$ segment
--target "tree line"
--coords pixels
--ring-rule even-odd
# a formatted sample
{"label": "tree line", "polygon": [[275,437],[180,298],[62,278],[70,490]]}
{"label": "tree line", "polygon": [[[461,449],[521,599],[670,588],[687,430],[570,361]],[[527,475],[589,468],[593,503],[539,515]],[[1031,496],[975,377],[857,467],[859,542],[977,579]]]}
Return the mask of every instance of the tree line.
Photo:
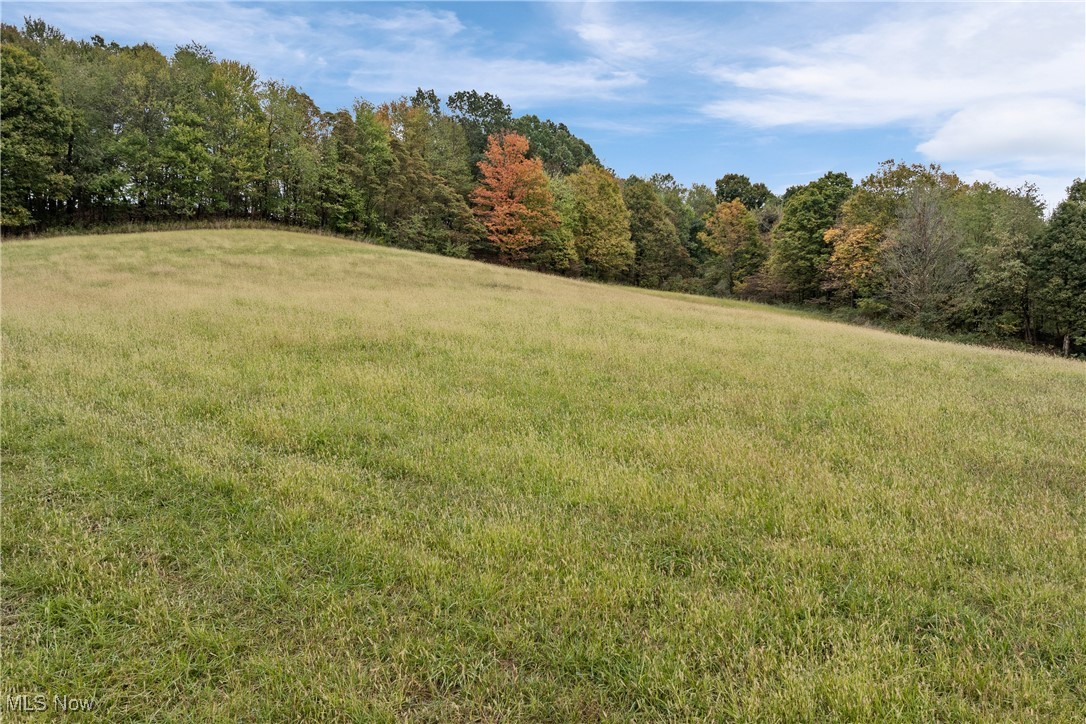
{"label": "tree line", "polygon": [[443,100],[427,89],[378,105],[358,99],[349,110],[323,111],[300,88],[259,77],[252,67],[216,56],[198,43],[178,47],[169,58],[152,46],[73,40],[40,20],[27,19],[22,29],[5,24],[0,31],[2,66],[0,224],[5,235],[58,228],[185,220],[250,219],[324,230],[407,248],[643,287],[819,307],[912,332],[1055,345],[1066,355],[1086,350],[1086,182],[1077,179],[1048,218],[1034,186],[1008,189],[985,183],[968,183],[938,167],[886,162],[857,184],[846,174],[832,172],[778,196],[742,174],[725,174],[713,185],[682,186],[669,174],[621,179],[601,164],[590,146],[561,123],[531,115],[514,117],[509,106],[493,94],[462,90]]}

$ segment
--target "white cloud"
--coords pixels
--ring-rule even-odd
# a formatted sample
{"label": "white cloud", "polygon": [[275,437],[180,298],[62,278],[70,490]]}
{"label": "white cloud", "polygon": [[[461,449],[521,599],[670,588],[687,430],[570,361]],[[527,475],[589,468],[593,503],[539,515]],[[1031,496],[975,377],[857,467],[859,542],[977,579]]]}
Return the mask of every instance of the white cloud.
{"label": "white cloud", "polygon": [[929,157],[949,161],[976,159],[1017,158],[1020,163],[1035,168],[1061,168],[1081,162],[1086,155],[1086,124],[1082,105],[1060,98],[1028,97],[976,104],[955,113],[926,141],[918,146],[919,151]]}
{"label": "white cloud", "polygon": [[650,58],[657,54],[657,48],[653,40],[642,34],[624,34],[621,29],[609,23],[596,21],[581,23],[575,29],[578,36],[590,46],[602,49],[609,56],[640,58]]}
{"label": "white cloud", "polygon": [[682,54],[697,46],[693,40],[703,32],[700,27],[655,14],[644,16],[636,5],[617,6],[611,3],[588,2],[580,5],[559,5],[557,9],[564,25],[575,34],[595,57],[618,63],[650,60]]}
{"label": "white cloud", "polygon": [[333,27],[348,27],[362,31],[376,30],[399,39],[406,38],[450,38],[466,29],[454,12],[421,8],[398,8],[390,14],[379,15],[346,11],[333,13],[325,19]]}
{"label": "white cloud", "polygon": [[708,109],[716,115],[759,125],[824,124],[830,121],[842,127],[862,127],[896,121],[921,119],[960,108],[971,103],[1003,97],[1033,95],[1069,97],[1082,101],[1085,75],[1082,60],[1086,47],[1082,30],[1084,20],[1081,5],[1008,5],[955,6],[953,10],[927,4],[902,10],[896,19],[881,21],[859,32],[832,37],[798,51],[774,50],[774,61],[757,67],[726,65],[709,70],[712,77],[737,87],[742,97],[710,103]]}
{"label": "white cloud", "polygon": [[[738,4],[718,3],[604,2],[586,0],[582,2],[559,2],[548,6],[564,39],[572,40],[574,51],[609,67],[613,74],[639,78],[640,91],[632,93],[633,83],[620,97],[627,109],[641,108],[632,119],[626,111],[607,111],[600,120],[599,128],[617,131],[620,126],[644,132],[646,113],[658,119],[663,112],[683,126],[708,120],[696,109],[704,95],[705,77],[696,70],[705,59],[729,45],[722,34],[722,17],[729,16]],[[658,121],[652,125],[658,133],[664,130]]]}
{"label": "white cloud", "polygon": [[826,128],[866,128],[906,123],[927,138],[916,149],[931,160],[1071,169],[1082,169],[1086,128],[1086,42],[1084,10],[1082,4],[991,4],[945,5],[920,4],[893,10],[893,16],[875,22],[859,32],[846,33],[795,49],[773,49],[758,62],[732,63],[709,69],[710,77],[733,87],[731,96],[704,105],[707,115],[759,127],[790,126]]}
{"label": "white cloud", "polygon": [[659,124],[650,119],[635,119],[629,122],[616,121],[598,118],[592,118],[585,120],[579,120],[575,125],[580,128],[602,131],[610,134],[636,136],[659,132]]}
{"label": "white cloud", "polygon": [[593,59],[565,62],[553,62],[500,58],[490,59],[467,53],[446,50],[437,46],[406,53],[398,49],[379,49],[359,51],[354,54],[360,62],[348,81],[351,87],[363,93],[400,93],[416,87],[434,88],[440,95],[455,91],[474,88],[494,93],[509,103],[529,107],[541,102],[591,97],[596,98],[614,96],[624,90],[642,85],[645,80],[634,72],[613,69],[606,63]]}
{"label": "white cloud", "polygon": [[[354,68],[348,79],[349,86],[363,94],[392,94],[419,87],[432,88],[442,96],[459,90],[472,89],[494,93],[508,103],[527,109],[545,102],[591,98],[617,98],[624,92],[645,84],[645,78],[634,69],[601,57],[597,54],[570,60],[544,60],[507,48],[485,50],[489,42],[482,42],[452,14],[442,12],[437,18],[414,25],[434,28],[437,33],[414,32],[410,42],[381,35],[372,37],[370,46],[348,53]],[[631,39],[621,52],[636,55],[647,51],[639,40]],[[587,32],[603,41],[607,32],[602,24]],[[585,11],[600,21],[604,16],[590,8]],[[411,15],[432,13],[428,10],[410,10]]]}

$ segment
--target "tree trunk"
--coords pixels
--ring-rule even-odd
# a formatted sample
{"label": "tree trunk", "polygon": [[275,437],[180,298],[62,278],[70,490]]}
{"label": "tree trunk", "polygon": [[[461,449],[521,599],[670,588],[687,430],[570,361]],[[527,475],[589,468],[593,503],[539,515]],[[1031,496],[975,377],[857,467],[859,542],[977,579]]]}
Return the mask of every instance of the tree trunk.
{"label": "tree trunk", "polygon": [[1063,356],[1069,357],[1070,353],[1070,334],[1065,334],[1063,338],[1063,346],[1062,348]]}

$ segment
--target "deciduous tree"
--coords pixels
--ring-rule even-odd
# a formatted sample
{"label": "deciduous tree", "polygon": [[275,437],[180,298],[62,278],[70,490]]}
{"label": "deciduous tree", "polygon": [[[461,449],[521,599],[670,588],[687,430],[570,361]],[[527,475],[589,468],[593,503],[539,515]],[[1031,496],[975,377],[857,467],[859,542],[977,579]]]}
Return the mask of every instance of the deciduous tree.
{"label": "deciduous tree", "polygon": [[253,214],[262,203],[263,189],[262,179],[265,171],[265,156],[267,152],[267,128],[257,91],[257,75],[251,67],[234,61],[224,60],[214,66],[207,88],[208,126],[207,140],[211,151],[213,202],[218,210],[241,216]]}
{"label": "deciduous tree", "polygon": [[732,294],[739,283],[756,271],[765,259],[764,249],[760,241],[757,222],[753,214],[737,199],[718,204],[713,213],[706,221],[706,228],[699,236],[703,245],[715,256],[714,273],[716,290],[724,294]]}
{"label": "deciduous tree", "polygon": [[824,271],[832,251],[824,239],[825,232],[833,226],[842,205],[852,193],[852,181],[846,174],[829,172],[821,178],[794,191],[785,201],[782,219],[775,231],[771,255],[768,262],[770,273],[778,278],[783,286],[795,300],[803,300],[821,295]]}
{"label": "deciduous tree", "polygon": [[59,170],[70,130],[70,116],[63,107],[51,75],[40,61],[21,48],[5,44],[0,47],[2,82],[2,117],[0,121],[0,146],[3,157],[2,174],[2,208],[0,212],[0,224],[6,227],[24,226],[32,223],[44,212],[50,199],[64,199],[71,180]]}
{"label": "deciduous tree", "polygon": [[574,242],[580,259],[587,274],[609,280],[616,280],[632,266],[636,252],[630,233],[630,216],[625,204],[617,181],[610,171],[591,164],[585,164],[569,178],[575,197],[575,220],[573,224]]}
{"label": "deciduous tree", "polygon": [[623,198],[630,215],[630,234],[636,250],[632,278],[637,285],[648,287],[659,287],[687,273],[690,260],[686,248],[682,245],[679,233],[671,219],[669,211],[659,197],[654,185],[636,177],[630,177],[623,186]]}
{"label": "deciduous tree", "polygon": [[532,155],[541,159],[548,174],[553,175],[567,175],[576,171],[581,165],[588,163],[599,165],[599,161],[588,143],[572,134],[564,124],[541,119],[534,115],[524,115],[512,121],[511,126],[514,131],[528,138]]}
{"label": "deciduous tree", "polygon": [[511,130],[512,115],[509,106],[497,96],[490,93],[482,93],[472,90],[453,93],[446,101],[451,115],[463,128],[470,153],[470,161],[473,171],[477,173],[479,168],[478,163],[484,159],[490,135],[501,135]]}
{"label": "deciduous tree", "polygon": [[267,82],[260,91],[267,127],[267,151],[265,159],[263,212],[270,218],[293,224],[310,224],[316,220],[316,210],[312,200],[316,197],[319,180],[320,154],[320,111],[310,97],[293,87],[274,82]]}
{"label": "deciduous tree", "polygon": [[952,197],[952,212],[961,235],[963,258],[967,266],[969,281],[957,306],[962,312],[961,324],[969,331],[975,331],[990,337],[1019,335],[1028,340],[1032,331],[1028,260],[1030,253],[1044,232],[1043,207],[1035,188],[1027,185],[1015,190],[1002,189],[986,183],[975,183]]}
{"label": "deciduous tree", "polygon": [[481,184],[471,194],[475,212],[485,226],[488,237],[503,262],[512,263],[525,260],[533,249],[542,243],[544,235],[559,226],[559,219],[554,209],[554,203],[540,159],[528,157],[529,145],[527,139],[519,134],[490,135],[485,161],[480,162]]}
{"label": "deciduous tree", "polygon": [[747,210],[755,211],[763,207],[775,197],[764,183],[752,183],[748,176],[737,174],[726,174],[715,182],[715,194],[718,202],[728,202],[738,199]]}
{"label": "deciduous tree", "polygon": [[882,236],[874,224],[866,223],[853,225],[839,225],[827,230],[824,238],[831,251],[823,288],[834,293],[837,299],[870,312],[882,311],[883,306],[879,301],[883,280],[881,261]]}
{"label": "deciduous tree", "polygon": [[944,328],[952,312],[951,306],[967,279],[967,270],[960,253],[960,235],[951,218],[945,196],[939,189],[921,185],[912,188],[904,200],[897,224],[891,229],[883,250],[888,298],[891,310],[898,317],[914,321],[926,328]]}

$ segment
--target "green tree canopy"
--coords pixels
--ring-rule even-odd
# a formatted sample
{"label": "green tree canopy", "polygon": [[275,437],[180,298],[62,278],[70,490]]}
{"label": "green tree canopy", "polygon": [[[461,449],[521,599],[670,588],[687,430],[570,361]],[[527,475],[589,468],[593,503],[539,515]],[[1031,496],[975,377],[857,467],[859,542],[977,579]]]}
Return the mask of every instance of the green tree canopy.
{"label": "green tree canopy", "polygon": [[575,194],[574,242],[580,259],[587,274],[609,280],[619,279],[632,265],[636,254],[635,247],[630,235],[630,216],[623,199],[619,184],[611,172],[596,165],[586,164],[568,178]]}
{"label": "green tree canopy", "polygon": [[829,172],[822,177],[794,191],[784,204],[781,223],[776,228],[769,264],[771,273],[779,278],[784,287],[794,298],[802,300],[818,296],[821,292],[824,275],[832,250],[825,242],[824,235],[834,224],[842,206],[852,193],[852,180],[844,173]]}
{"label": "green tree canopy", "polygon": [[511,124],[512,129],[529,139],[531,154],[541,159],[545,170],[551,175],[567,175],[574,172],[582,165],[588,163],[599,165],[599,161],[589,144],[583,140],[573,135],[565,125],[548,120],[542,120],[534,115],[526,115],[513,120]]}
{"label": "green tree canopy", "polygon": [[764,183],[752,183],[748,176],[733,173],[725,175],[715,181],[715,195],[718,202],[728,202],[738,199],[746,209],[754,211],[763,207],[775,197]]}
{"label": "green tree canopy", "polygon": [[496,95],[469,90],[456,92],[449,96],[447,103],[451,116],[462,126],[470,154],[470,163],[473,173],[478,173],[478,164],[484,157],[488,144],[488,138],[492,135],[499,135],[511,129],[512,115],[510,107]]}
{"label": "green tree canopy", "polygon": [[266,136],[268,141],[263,182],[263,211],[271,218],[293,224],[310,224],[316,221],[316,209],[312,201],[318,193],[320,172],[321,121],[319,109],[309,96],[293,87],[276,82],[267,82],[261,88],[261,101],[267,124]]}
{"label": "green tree canopy", "polygon": [[632,278],[639,286],[659,287],[671,280],[686,274],[689,266],[689,255],[683,245],[668,208],[660,198],[654,184],[632,176],[623,186],[623,198],[630,215],[630,234],[636,250]]}
{"label": "green tree canopy", "polygon": [[71,128],[70,116],[63,106],[52,76],[38,59],[20,47],[6,44],[0,46],[0,75],[2,81],[0,101],[3,111],[0,121],[0,153],[3,157],[1,185],[0,224],[6,227],[26,226],[39,220],[53,199],[63,198],[69,189],[70,179],[59,169]]}
{"label": "green tree canopy", "polygon": [[740,283],[756,271],[765,259],[765,253],[759,235],[756,217],[737,198],[727,202],[720,202],[706,222],[706,228],[700,235],[701,242],[716,257],[711,268],[717,280],[714,286],[721,293],[732,294]]}
{"label": "green tree canopy", "polygon": [[1040,329],[1058,338],[1065,354],[1070,353],[1073,345],[1086,346],[1086,181],[1077,178],[1067,190],[1067,198],[1056,207],[1044,234],[1038,238],[1030,256],[1030,276],[1036,288],[1035,296]]}

